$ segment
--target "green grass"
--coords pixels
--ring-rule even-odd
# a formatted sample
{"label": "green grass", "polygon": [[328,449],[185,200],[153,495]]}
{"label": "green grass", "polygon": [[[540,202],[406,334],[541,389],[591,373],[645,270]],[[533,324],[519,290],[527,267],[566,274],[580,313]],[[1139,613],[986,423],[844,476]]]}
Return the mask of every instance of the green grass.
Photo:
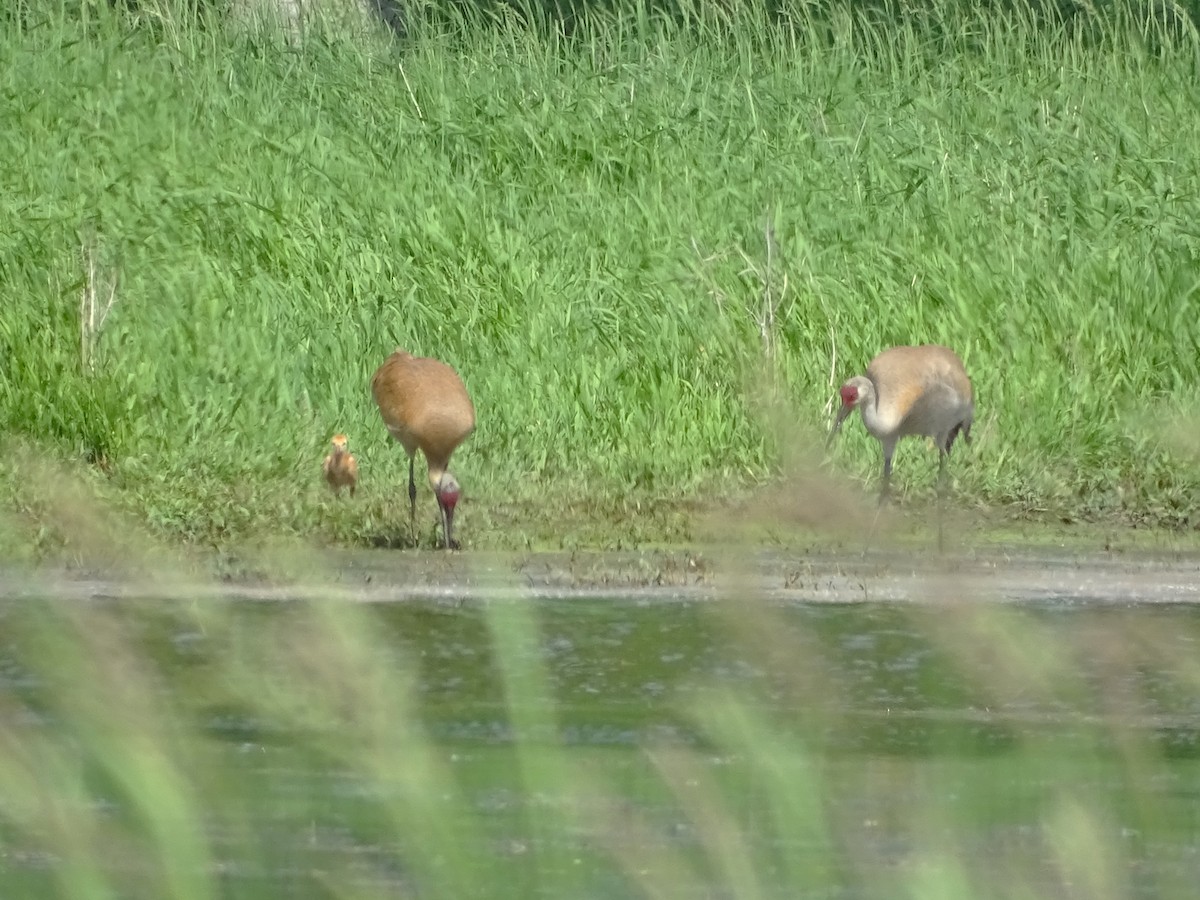
{"label": "green grass", "polygon": [[[317,26],[298,47],[263,29],[124,19],[86,3],[91,22],[30,15],[0,32],[0,297],[0,435],[8,435],[0,491],[14,533],[57,541],[38,466],[69,473],[134,524],[168,538],[223,544],[264,532],[362,543],[402,543],[407,533],[404,454],[387,439],[366,389],[371,371],[396,344],[452,362],[478,406],[479,428],[453,460],[467,493],[460,533],[468,545],[669,540],[690,534],[690,508],[783,482],[810,468],[835,386],[891,343],[945,342],[961,353],[977,387],[977,441],[952,461],[959,503],[1011,513],[1194,527],[1200,475],[1189,447],[1200,368],[1200,155],[1199,46],[1194,29],[1163,29],[1136,4],[1082,35],[1014,13],[958,13],[953,6],[887,26],[837,11],[817,21],[800,5],[772,24],[751,9],[672,24],[644,13],[584,18],[569,39],[507,18],[418,25],[404,45]],[[318,481],[319,461],[333,432],[347,431],[364,470],[356,502],[333,504]],[[854,422],[834,455],[838,480],[874,490],[879,450]],[[896,487],[918,499],[931,496],[935,459],[915,440],[898,453]],[[108,318],[81,342],[80,296],[89,285]],[[422,482],[423,519],[432,525],[432,502]]]}

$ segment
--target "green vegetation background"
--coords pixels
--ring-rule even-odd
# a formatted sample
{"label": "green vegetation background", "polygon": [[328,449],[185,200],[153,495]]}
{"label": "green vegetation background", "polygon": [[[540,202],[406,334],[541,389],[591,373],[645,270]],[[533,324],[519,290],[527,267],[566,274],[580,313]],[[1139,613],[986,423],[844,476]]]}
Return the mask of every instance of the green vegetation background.
{"label": "green vegetation background", "polygon": [[[150,3],[132,17],[82,3],[83,16],[11,19],[0,26],[0,436],[0,502],[43,538],[47,529],[39,456],[63,463],[135,520],[168,537],[221,541],[254,532],[331,534],[346,541],[389,542],[406,533],[405,459],[381,426],[366,387],[371,372],[396,344],[453,363],[477,402],[479,428],[453,461],[467,492],[461,536],[469,543],[503,545],[508,525],[565,513],[616,521],[662,502],[710,501],[794,475],[824,434],[833,389],[888,344],[942,342],[959,350],[977,386],[977,442],[953,461],[959,502],[1019,512],[1194,527],[1200,480],[1187,424],[1200,372],[1200,51],[1194,26],[1159,3],[1094,10],[1086,28],[1034,21],[1025,9],[980,13],[933,4],[925,14],[881,25],[835,7],[817,20],[803,3],[770,21],[751,8],[666,20],[635,9],[578,20],[570,38],[511,16],[416,22],[404,43],[311,23],[300,41],[231,20],[199,27]],[[346,431],[365,473],[358,501],[336,507],[321,488],[318,465],[332,432]],[[835,478],[875,488],[879,450],[855,424],[838,447]],[[933,455],[914,441],[897,456],[897,486],[920,498],[933,488]],[[93,291],[97,327],[81,326],[81,297]]]}

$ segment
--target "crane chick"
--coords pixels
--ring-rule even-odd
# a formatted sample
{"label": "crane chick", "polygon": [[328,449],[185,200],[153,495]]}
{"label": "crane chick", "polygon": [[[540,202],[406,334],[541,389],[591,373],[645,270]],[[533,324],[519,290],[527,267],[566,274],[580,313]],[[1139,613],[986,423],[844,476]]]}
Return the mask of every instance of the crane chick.
{"label": "crane chick", "polygon": [[883,454],[883,470],[879,504],[881,508],[889,494],[893,457],[898,439],[910,435],[931,437],[939,451],[938,498],[938,546],[941,551],[943,544],[941,502],[944,492],[946,460],[959,433],[969,443],[974,410],[972,385],[961,360],[953,350],[939,345],[893,347],[878,354],[868,365],[865,375],[850,378],[840,388],[841,406],[826,444],[830,444],[845,420],[856,408],[860,411],[867,431],[881,443]]}
{"label": "crane chick", "polygon": [[441,514],[446,549],[457,547],[452,534],[455,509],[461,494],[461,487],[448,469],[450,457],[459,444],[474,430],[476,411],[461,379],[451,366],[432,358],[417,357],[398,347],[376,371],[371,382],[372,393],[388,431],[403,446],[409,461],[410,528],[415,536],[416,488],[414,474],[414,460],[417,449],[422,452],[428,464],[428,478],[437,499]]}
{"label": "crane chick", "polygon": [[331,439],[332,449],[323,462],[323,471],[325,479],[336,496],[340,496],[341,489],[348,486],[350,496],[354,497],[358,474],[358,467],[355,457],[348,450],[348,440],[345,434],[336,434]]}

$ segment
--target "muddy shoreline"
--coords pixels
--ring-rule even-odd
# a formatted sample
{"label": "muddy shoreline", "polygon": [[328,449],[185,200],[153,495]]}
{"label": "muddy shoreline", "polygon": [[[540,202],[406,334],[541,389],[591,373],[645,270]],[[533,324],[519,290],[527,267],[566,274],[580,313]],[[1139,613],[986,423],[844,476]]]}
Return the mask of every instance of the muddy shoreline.
{"label": "muddy shoreline", "polygon": [[170,570],[108,571],[97,568],[0,569],[0,600],[58,596],[83,600],[126,599],[283,601],[324,598],[363,602],[442,601],[457,603],[527,598],[552,599],[606,599],[649,603],[710,600],[751,596],[781,603],[945,602],[975,600],[1002,602],[1105,604],[1187,604],[1200,602],[1200,556],[1189,554],[1074,553],[1030,548],[994,548],[964,557],[882,550],[868,555],[824,552],[804,553],[677,550],[616,552],[460,553],[373,551],[332,551],[271,569],[272,575],[243,574],[209,578]]}

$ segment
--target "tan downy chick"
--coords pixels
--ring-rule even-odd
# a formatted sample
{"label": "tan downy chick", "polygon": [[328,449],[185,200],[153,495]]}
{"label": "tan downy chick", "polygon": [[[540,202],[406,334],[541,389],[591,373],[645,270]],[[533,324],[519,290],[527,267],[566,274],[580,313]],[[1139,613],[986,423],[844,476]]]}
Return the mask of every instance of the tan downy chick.
{"label": "tan downy chick", "polygon": [[956,438],[960,433],[969,444],[974,410],[972,385],[961,360],[953,350],[939,345],[893,347],[878,354],[868,365],[865,376],[856,376],[846,381],[839,390],[842,404],[827,441],[827,447],[854,409],[859,409],[868,432],[881,443],[884,463],[879,505],[883,505],[888,497],[895,447],[900,438],[910,435],[929,436],[939,450],[938,496],[938,547],[943,545],[941,503],[944,488],[946,461]]}
{"label": "tan downy chick", "polygon": [[384,361],[372,378],[372,393],[388,431],[403,447],[409,459],[410,526],[415,537],[416,488],[414,474],[414,460],[417,450],[421,451],[428,463],[428,477],[441,511],[446,549],[456,547],[452,532],[455,508],[461,493],[460,486],[448,469],[450,458],[455,449],[475,428],[475,410],[463,382],[452,367],[435,359],[414,356],[399,347]]}
{"label": "tan downy chick", "polygon": [[331,440],[332,450],[325,458],[323,464],[323,471],[325,479],[336,496],[340,496],[340,492],[343,487],[348,487],[351,498],[355,494],[358,472],[357,463],[354,456],[348,451],[348,438],[343,434],[335,434]]}

